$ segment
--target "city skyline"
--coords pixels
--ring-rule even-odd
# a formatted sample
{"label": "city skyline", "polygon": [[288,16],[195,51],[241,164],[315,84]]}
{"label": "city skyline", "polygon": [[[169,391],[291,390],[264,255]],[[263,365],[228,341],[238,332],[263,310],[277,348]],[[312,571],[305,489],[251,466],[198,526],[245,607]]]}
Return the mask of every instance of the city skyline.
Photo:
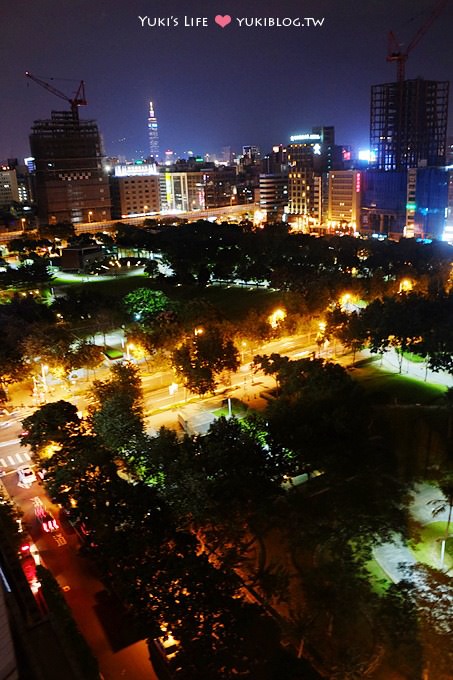
{"label": "city skyline", "polygon": [[[150,98],[159,114],[159,141],[162,154],[168,147],[180,154],[190,149],[195,153],[221,153],[223,146],[238,150],[245,144],[257,144],[265,154],[273,144],[289,143],[289,136],[317,125],[335,125],[337,142],[365,149],[369,143],[370,86],[396,80],[396,64],[386,63],[388,30],[393,30],[405,48],[436,7],[436,0],[422,0],[414,10],[409,0],[396,0],[390,8],[371,0],[358,7],[351,2],[307,1],[302,9],[294,0],[290,0],[276,10],[268,0],[242,2],[227,0],[213,9],[205,0],[197,0],[188,7],[179,0],[166,4],[159,1],[150,6],[136,0],[113,7],[107,0],[99,0],[95,7],[86,0],[77,0],[69,6],[54,6],[53,0],[41,0],[22,11],[10,3],[1,11],[8,29],[1,48],[10,67],[0,72],[0,86],[5,95],[0,101],[0,158],[29,156],[28,136],[35,120],[49,117],[51,110],[66,110],[66,104],[24,77],[27,69],[71,96],[82,78],[86,84],[88,105],[80,110],[81,119],[96,119],[102,134],[106,153],[131,158],[148,155],[147,115]],[[409,56],[406,76],[448,81],[453,68],[453,58],[449,44],[449,28],[453,14],[450,1]],[[322,26],[269,26],[269,19],[292,20],[301,16],[324,21]],[[215,15],[233,18],[224,28],[214,22]],[[184,26],[197,18],[206,18],[207,26]],[[245,17],[250,24],[261,20],[261,26],[245,26]],[[163,26],[151,26],[160,16]],[[448,131],[453,132],[451,110]],[[52,23],[45,18],[52,13]]]}

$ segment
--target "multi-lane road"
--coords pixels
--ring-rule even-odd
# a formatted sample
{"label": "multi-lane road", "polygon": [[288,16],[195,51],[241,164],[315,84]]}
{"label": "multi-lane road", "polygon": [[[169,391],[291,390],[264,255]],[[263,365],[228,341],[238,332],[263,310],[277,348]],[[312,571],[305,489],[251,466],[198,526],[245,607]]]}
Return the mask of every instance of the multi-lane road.
{"label": "multi-lane road", "polygon": [[[122,639],[121,626],[125,617],[118,604],[109,595],[91,563],[79,554],[80,542],[74,531],[68,523],[60,520],[60,509],[51,504],[38,480],[26,487],[20,484],[16,470],[22,465],[31,464],[30,452],[20,445],[21,419],[29,415],[29,411],[21,410],[11,414],[0,415],[0,460],[4,473],[0,480],[10,497],[23,513],[23,527],[29,533],[38,549],[41,560],[57,579],[71,608],[78,626],[98,660],[102,676],[106,680],[158,680],[150,662],[146,643],[142,641],[134,642]],[[46,534],[35,515],[36,498],[54,515],[59,525],[57,530]]]}
{"label": "multi-lane road", "polygon": [[[19,482],[17,468],[23,465],[33,465],[29,449],[20,445],[21,422],[35,409],[23,406],[0,415],[0,455],[1,481],[11,498],[23,512],[23,522],[38,548],[42,561],[57,579],[72,610],[76,622],[99,662],[102,676],[106,680],[158,680],[150,662],[147,646],[144,641],[122,641],[119,632],[124,615],[108,593],[91,563],[79,553],[80,544],[77,535],[67,523],[60,521],[60,509],[51,504],[38,480],[28,487],[23,487]],[[174,373],[166,372],[142,378],[145,408],[151,430],[154,412],[168,410],[168,420],[175,419],[174,407],[185,405],[187,396],[182,387],[175,391],[168,388],[174,381]],[[244,396],[274,385],[274,378],[260,376],[258,380],[250,366],[252,352],[242,352],[242,368],[232,377],[230,385],[221,387],[230,393]],[[313,338],[307,335],[272,342],[261,348],[259,354],[277,352],[296,358],[305,357],[318,348],[313,345]],[[35,515],[36,498],[59,520],[59,529],[50,533],[45,533]],[[72,397],[56,389],[52,399],[65,398],[75,402],[80,410],[86,409],[88,403],[85,395],[79,392],[78,397]],[[206,410],[213,406],[210,399],[204,399],[203,403]]]}

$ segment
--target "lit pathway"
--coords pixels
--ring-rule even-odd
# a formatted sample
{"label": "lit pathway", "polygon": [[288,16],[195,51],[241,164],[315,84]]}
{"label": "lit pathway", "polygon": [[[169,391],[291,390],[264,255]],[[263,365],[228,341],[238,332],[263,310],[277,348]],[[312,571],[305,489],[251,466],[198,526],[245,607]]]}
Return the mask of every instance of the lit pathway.
{"label": "lit pathway", "polygon": [[[417,562],[411,550],[407,548],[400,536],[395,534],[394,540],[383,544],[374,548],[373,553],[375,559],[391,580],[396,583],[405,577],[404,570],[405,566],[413,565]],[[431,506],[427,504],[433,500],[440,500],[444,497],[438,488],[427,483],[417,484],[414,491],[413,498],[409,508],[410,513],[415,520],[422,525],[427,525],[434,522],[446,522],[448,518],[448,510],[438,514],[436,518],[433,517]]]}
{"label": "lit pathway", "polygon": [[[426,364],[423,362],[418,363],[412,362],[406,359],[403,359],[401,371],[401,375],[410,377],[427,383],[444,385],[447,387],[453,387],[453,376],[445,371],[435,372],[426,368]],[[395,350],[387,350],[382,357],[382,362],[378,361],[373,365],[377,368],[382,367],[383,370],[389,370],[399,374],[399,365],[397,356]],[[373,354],[367,350],[360,352],[360,356],[379,357],[379,354]]]}

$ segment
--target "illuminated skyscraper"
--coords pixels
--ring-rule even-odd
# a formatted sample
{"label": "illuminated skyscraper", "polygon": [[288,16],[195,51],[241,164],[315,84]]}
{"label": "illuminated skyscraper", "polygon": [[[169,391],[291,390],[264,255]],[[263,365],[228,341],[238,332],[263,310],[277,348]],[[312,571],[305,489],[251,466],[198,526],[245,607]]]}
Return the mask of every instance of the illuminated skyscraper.
{"label": "illuminated skyscraper", "polygon": [[152,101],[150,101],[149,104],[148,130],[149,138],[149,144],[150,156],[157,161],[159,156],[159,141],[158,126],[157,119],[155,115]]}

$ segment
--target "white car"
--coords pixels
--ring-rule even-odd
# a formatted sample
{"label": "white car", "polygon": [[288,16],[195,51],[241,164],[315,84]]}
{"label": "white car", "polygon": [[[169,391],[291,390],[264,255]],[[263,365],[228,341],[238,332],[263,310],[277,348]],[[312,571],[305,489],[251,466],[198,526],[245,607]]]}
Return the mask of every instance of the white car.
{"label": "white car", "polygon": [[21,466],[16,470],[18,477],[18,483],[24,486],[29,487],[32,483],[36,481],[36,476],[34,472],[30,466]]}

